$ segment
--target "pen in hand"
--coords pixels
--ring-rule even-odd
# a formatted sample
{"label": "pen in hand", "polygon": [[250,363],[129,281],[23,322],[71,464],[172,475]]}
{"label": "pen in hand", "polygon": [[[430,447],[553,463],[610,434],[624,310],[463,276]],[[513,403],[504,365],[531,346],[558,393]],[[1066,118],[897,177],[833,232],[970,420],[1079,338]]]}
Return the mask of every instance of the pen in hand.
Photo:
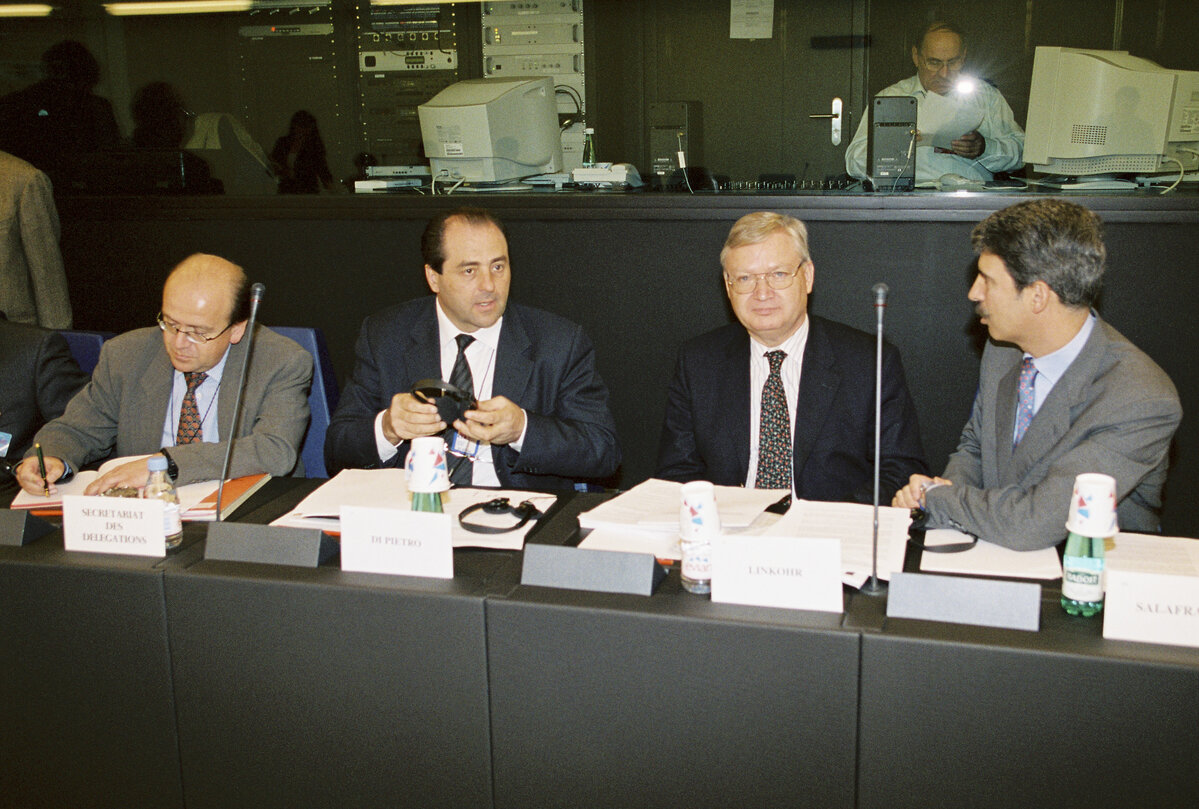
{"label": "pen in hand", "polygon": [[49,497],[49,489],[48,482],[46,478],[46,470],[44,456],[40,443],[36,443],[35,446],[39,469],[39,473],[43,481],[43,490],[44,496]]}

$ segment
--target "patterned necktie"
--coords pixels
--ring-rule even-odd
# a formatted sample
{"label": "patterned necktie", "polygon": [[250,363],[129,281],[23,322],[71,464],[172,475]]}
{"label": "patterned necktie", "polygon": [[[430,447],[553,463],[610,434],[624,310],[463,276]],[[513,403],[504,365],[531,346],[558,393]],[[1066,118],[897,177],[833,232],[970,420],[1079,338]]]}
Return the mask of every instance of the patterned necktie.
{"label": "patterned necktie", "polygon": [[201,442],[203,438],[201,420],[196,401],[196,389],[206,380],[207,376],[205,372],[184,372],[187,390],[182,403],[176,438],[176,444],[180,445]]}
{"label": "patterned necktie", "polygon": [[781,365],[786,356],[785,351],[775,350],[764,354],[770,365],[770,371],[762,390],[758,461],[756,471],[755,488],[791,489],[793,463],[790,427],[786,396],[780,373]]}
{"label": "patterned necktie", "polygon": [[[456,338],[458,346],[458,353],[451,373],[450,384],[458,388],[473,397],[473,376],[465,355],[465,350],[475,340],[473,336],[466,334],[459,334]],[[455,459],[455,463],[450,475],[452,486],[470,486],[473,478],[473,464],[470,458],[460,456]]]}
{"label": "patterned necktie", "polygon": [[1033,419],[1035,394],[1034,382],[1037,372],[1032,357],[1025,357],[1022,361],[1018,384],[1018,402],[1013,443],[1013,447],[1018,445]]}

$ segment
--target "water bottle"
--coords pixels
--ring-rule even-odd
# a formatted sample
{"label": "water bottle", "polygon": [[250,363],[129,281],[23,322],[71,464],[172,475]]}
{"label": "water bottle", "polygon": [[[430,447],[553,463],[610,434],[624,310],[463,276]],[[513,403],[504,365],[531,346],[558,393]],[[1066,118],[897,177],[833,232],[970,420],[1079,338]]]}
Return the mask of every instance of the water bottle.
{"label": "water bottle", "polygon": [[1104,596],[1105,538],[1085,536],[1074,532],[1069,532],[1063,557],[1063,572],[1061,605],[1068,614],[1090,618],[1102,611]]}
{"label": "water bottle", "polygon": [[179,547],[182,540],[182,527],[180,509],[177,493],[173,483],[167,473],[167,459],[160,455],[153,455],[148,458],[149,475],[141,496],[146,499],[157,499],[163,501],[164,534],[168,551]]}
{"label": "water bottle", "polygon": [[442,495],[441,492],[419,492],[413,491],[411,494],[411,510],[415,512],[438,513],[443,513]]}
{"label": "water bottle", "polygon": [[595,137],[595,132],[594,128],[589,127],[584,129],[584,146],[582,160],[582,166],[586,168],[594,167],[598,161],[597,160]]}
{"label": "water bottle", "polygon": [[705,481],[692,481],[681,486],[680,525],[681,583],[684,590],[697,594],[707,594],[711,592],[711,559],[712,543],[720,534],[720,522],[715,499],[715,490],[712,483]]}

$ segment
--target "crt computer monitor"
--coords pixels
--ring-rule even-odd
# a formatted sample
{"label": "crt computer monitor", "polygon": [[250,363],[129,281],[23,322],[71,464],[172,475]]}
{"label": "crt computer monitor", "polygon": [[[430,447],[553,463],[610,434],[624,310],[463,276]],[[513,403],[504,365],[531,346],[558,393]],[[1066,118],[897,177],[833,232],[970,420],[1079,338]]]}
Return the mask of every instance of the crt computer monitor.
{"label": "crt computer monitor", "polygon": [[1029,101],[1024,158],[1033,169],[1044,173],[1080,177],[1099,174],[1150,174],[1199,169],[1199,72],[1170,70],[1124,51],[1107,51],[1041,46],[1036,48]]}
{"label": "crt computer monitor", "polygon": [[495,183],[561,171],[563,164],[561,142],[553,83],[550,77],[473,79],[458,82],[444,89],[418,109],[424,147],[434,179],[477,183]]}

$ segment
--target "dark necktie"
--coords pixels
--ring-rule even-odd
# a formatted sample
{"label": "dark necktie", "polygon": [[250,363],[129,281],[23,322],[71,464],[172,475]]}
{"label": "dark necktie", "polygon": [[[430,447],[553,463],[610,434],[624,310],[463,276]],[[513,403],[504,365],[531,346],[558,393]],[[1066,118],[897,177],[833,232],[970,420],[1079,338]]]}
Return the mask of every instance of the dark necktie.
{"label": "dark necktie", "polygon": [[184,372],[187,389],[182,404],[176,439],[176,444],[180,445],[201,442],[203,438],[201,420],[196,400],[196,389],[206,380],[207,376],[205,372]]}
{"label": "dark necktie", "polygon": [[1035,389],[1034,384],[1037,372],[1032,357],[1025,357],[1022,361],[1018,384],[1018,403],[1013,443],[1013,447],[1018,445],[1029,426],[1034,414]]}
{"label": "dark necktie", "polygon": [[786,356],[785,352],[777,350],[768,352],[765,356],[770,364],[770,371],[762,390],[759,448],[755,484],[755,488],[791,489],[793,461],[792,457],[790,425],[786,397],[780,373],[781,365]]}
{"label": "dark necktie", "polygon": [[[466,334],[460,334],[455,338],[458,345],[458,353],[451,373],[450,384],[458,388],[470,396],[474,395],[472,373],[465,354],[465,349],[475,340],[473,336]],[[455,463],[451,473],[451,483],[455,486],[470,486],[473,478],[473,464],[470,458],[460,456],[455,459]]]}

